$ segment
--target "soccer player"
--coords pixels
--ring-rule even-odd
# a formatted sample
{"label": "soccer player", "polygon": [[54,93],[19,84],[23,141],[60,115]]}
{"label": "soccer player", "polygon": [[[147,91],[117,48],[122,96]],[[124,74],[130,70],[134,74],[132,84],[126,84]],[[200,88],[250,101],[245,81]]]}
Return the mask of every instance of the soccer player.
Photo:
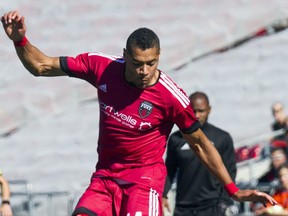
{"label": "soccer player", "polygon": [[7,35],[13,42],[19,58],[28,71],[35,76],[69,76],[85,80],[97,88],[100,110],[99,138],[97,150],[99,155],[95,171],[92,175],[91,182],[76,206],[73,216],[103,216],[118,215],[123,216],[162,215],[162,196],[166,173],[166,167],[163,160],[163,156],[166,146],[166,142],[174,124],[178,126],[190,146],[200,158],[220,181],[232,197],[238,201],[257,201],[276,203],[270,195],[254,190],[239,190],[233,182],[224,165],[218,152],[203,133],[190,105],[189,100],[184,92],[162,71],[158,69],[158,65],[160,54],[160,44],[158,36],[151,30],[146,28],[137,29],[128,37],[122,58],[93,52],[80,54],[75,57],[50,57],[46,55],[28,41],[26,37],[26,26],[23,17],[16,11],[11,11],[0,17]]}

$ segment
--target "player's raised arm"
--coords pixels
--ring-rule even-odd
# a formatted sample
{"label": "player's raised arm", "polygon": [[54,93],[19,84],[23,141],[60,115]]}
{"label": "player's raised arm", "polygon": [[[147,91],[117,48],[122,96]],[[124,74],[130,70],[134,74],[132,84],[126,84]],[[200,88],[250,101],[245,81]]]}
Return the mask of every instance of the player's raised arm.
{"label": "player's raised arm", "polygon": [[18,11],[11,11],[4,14],[1,18],[2,23],[5,31],[7,35],[13,42],[18,56],[21,61],[25,67],[29,72],[35,76],[62,76],[66,75],[60,68],[59,57],[51,57],[47,56],[29,42],[25,35],[26,33],[26,27],[24,17],[19,15]]}
{"label": "player's raised arm", "polygon": [[278,204],[272,197],[265,193],[254,190],[239,190],[232,180],[217,150],[204,134],[200,128],[197,131],[191,134],[184,134],[183,132],[183,137],[187,140],[193,150],[207,167],[218,179],[223,185],[229,195],[236,201],[242,202],[247,201],[258,201],[264,203],[270,203],[273,205]]}

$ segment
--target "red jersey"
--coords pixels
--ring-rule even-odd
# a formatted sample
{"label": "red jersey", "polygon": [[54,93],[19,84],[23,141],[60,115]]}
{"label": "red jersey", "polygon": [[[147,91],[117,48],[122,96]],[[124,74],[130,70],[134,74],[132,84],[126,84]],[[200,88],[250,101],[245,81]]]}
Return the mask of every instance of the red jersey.
{"label": "red jersey", "polygon": [[178,126],[181,131],[189,133],[197,130],[200,126],[191,108],[189,99],[183,91],[166,75],[161,71],[158,81],[152,86],[142,89],[133,86],[126,81],[124,76],[125,68],[125,62],[123,58],[97,53],[85,53],[79,55],[75,58],[71,57],[60,57],[60,62],[62,70],[71,76],[84,79],[97,88],[100,111],[99,138],[97,151],[99,155],[99,159],[96,168],[95,175],[108,176],[132,182],[141,182],[145,179],[150,181],[153,177],[162,181],[163,187],[166,174],[166,168],[163,160],[163,156],[166,146],[166,142],[174,124]]}

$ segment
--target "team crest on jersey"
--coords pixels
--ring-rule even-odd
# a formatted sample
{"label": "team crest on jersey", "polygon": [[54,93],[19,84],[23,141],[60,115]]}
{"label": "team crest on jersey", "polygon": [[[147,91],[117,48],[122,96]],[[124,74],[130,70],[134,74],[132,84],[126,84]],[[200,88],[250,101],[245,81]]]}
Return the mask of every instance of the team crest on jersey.
{"label": "team crest on jersey", "polygon": [[139,109],[139,114],[141,118],[145,118],[149,116],[151,114],[153,107],[153,105],[149,102],[145,101],[141,103]]}

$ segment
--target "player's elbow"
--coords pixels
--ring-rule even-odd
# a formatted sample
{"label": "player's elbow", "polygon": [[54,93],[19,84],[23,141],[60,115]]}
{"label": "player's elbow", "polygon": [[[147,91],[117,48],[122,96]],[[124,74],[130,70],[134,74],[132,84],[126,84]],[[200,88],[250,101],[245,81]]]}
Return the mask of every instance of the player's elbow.
{"label": "player's elbow", "polygon": [[28,67],[25,68],[31,73],[29,74],[31,74],[36,77],[41,76],[42,72],[43,73],[40,69]]}
{"label": "player's elbow", "polygon": [[37,77],[41,76],[45,76],[46,74],[50,74],[48,73],[53,69],[50,66],[42,64],[36,64],[32,65],[27,65],[25,66],[28,71],[34,76]]}
{"label": "player's elbow", "polygon": [[40,67],[37,67],[37,65],[24,62],[22,62],[24,67],[25,67],[27,71],[34,76],[40,76],[42,72],[40,71],[42,71]]}
{"label": "player's elbow", "polygon": [[41,76],[41,73],[39,71],[33,70],[29,70],[29,71],[32,75],[36,77]]}
{"label": "player's elbow", "polygon": [[33,76],[38,77],[42,75],[38,73],[36,73],[30,72]]}

